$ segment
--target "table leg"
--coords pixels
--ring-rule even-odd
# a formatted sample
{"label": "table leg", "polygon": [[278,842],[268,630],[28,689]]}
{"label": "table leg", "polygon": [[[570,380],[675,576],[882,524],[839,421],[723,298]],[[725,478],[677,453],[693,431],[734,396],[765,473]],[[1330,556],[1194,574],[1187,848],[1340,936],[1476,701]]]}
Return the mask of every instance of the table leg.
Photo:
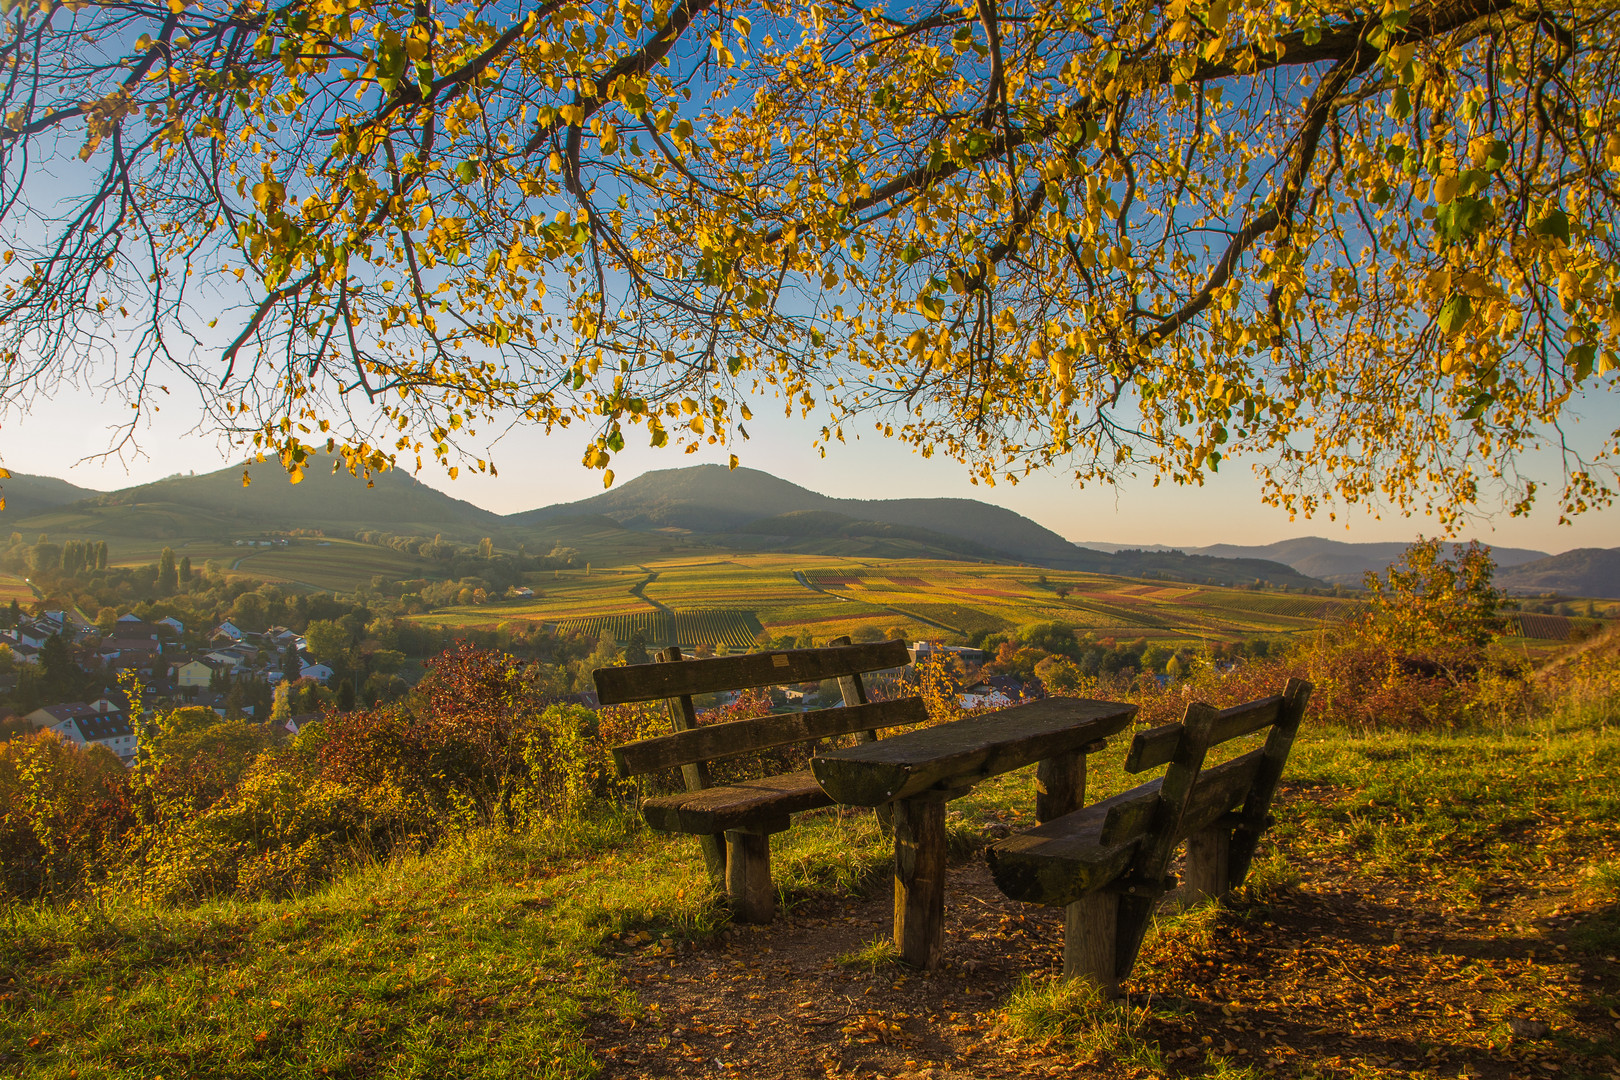
{"label": "table leg", "polygon": [[1086,754],[1081,751],[1072,751],[1038,761],[1036,769],[1036,789],[1035,816],[1038,823],[1044,823],[1083,807],[1085,799]]}
{"label": "table leg", "polygon": [[894,803],[895,869],[894,912],[894,939],[904,961],[915,967],[932,970],[939,962],[943,944],[943,914],[946,856],[945,810],[946,792],[928,792]]}

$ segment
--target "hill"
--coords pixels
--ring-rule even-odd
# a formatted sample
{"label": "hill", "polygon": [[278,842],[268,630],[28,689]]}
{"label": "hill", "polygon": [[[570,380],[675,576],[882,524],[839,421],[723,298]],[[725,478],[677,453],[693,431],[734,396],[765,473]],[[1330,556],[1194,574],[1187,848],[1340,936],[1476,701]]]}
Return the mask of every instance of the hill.
{"label": "hill", "polygon": [[1279,563],[1253,559],[1240,562],[1168,552],[1127,552],[1115,554],[1082,548],[1018,513],[976,500],[953,498],[875,500],[835,499],[754,469],[702,465],[647,473],[622,486],[586,499],[511,515],[506,521],[512,526],[533,527],[583,515],[602,515],[631,530],[676,530],[688,532],[717,547],[885,557],[950,555],[1026,562],[1048,568],[1126,575],[1148,574],[1186,580],[1244,583],[1257,580],[1300,587],[1321,584]]}
{"label": "hill", "polygon": [[0,512],[0,527],[10,528],[15,523],[42,512],[102,494],[53,477],[15,473],[0,483],[6,505]]}
{"label": "hill", "polygon": [[[1337,584],[1360,586],[1365,571],[1384,571],[1409,545],[1402,542],[1351,543],[1316,537],[1305,537],[1259,546],[1221,544],[1189,549],[1190,553],[1226,559],[1262,559],[1284,563],[1302,574]],[[1500,569],[1548,558],[1547,552],[1493,546],[1492,553]]]}
{"label": "hill", "polygon": [[[371,484],[342,470],[332,472],[333,459],[321,457],[312,462],[301,483],[294,485],[275,461],[232,467],[205,474],[173,477],[104,494],[87,492],[76,501],[60,501],[10,523],[12,527],[110,538],[215,536],[266,529],[311,528],[340,533],[369,529],[430,534],[442,532],[462,537],[486,534],[501,524],[501,517],[467,502],[442,494],[399,470],[376,475]],[[244,470],[253,482],[243,486]]]}
{"label": "hill", "polygon": [[1506,591],[1523,594],[1555,593],[1565,595],[1597,598],[1620,599],[1620,549],[1582,548],[1514,566],[1499,573],[1495,582]]}

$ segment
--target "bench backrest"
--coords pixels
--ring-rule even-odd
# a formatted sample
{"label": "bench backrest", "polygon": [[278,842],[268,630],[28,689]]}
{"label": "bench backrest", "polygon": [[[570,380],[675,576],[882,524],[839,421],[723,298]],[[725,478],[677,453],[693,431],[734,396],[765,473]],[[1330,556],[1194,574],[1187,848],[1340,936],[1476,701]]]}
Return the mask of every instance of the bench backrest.
{"label": "bench backrest", "polygon": [[[684,659],[676,646],[662,651],[654,664],[597,669],[593,674],[600,703],[606,705],[667,699],[675,733],[613,748],[618,775],[626,777],[682,766],[688,791],[709,787],[708,763],[786,745],[854,733],[860,741],[872,741],[880,728],[923,723],[927,717],[920,696],[870,703],[861,675],[905,666],[910,661],[904,643],[896,641],[854,645],[844,637],[827,647],[701,659]],[[698,726],[693,698],[701,694],[828,679],[838,679],[844,707]]]}

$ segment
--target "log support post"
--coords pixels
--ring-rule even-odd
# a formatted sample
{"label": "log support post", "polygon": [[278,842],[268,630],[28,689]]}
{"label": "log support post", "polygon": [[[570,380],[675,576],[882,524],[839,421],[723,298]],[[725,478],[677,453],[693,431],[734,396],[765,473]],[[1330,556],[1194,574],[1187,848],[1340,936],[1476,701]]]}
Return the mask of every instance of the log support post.
{"label": "log support post", "polygon": [[1035,815],[1037,823],[1044,823],[1081,808],[1085,800],[1086,752],[1078,750],[1057,755],[1038,762],[1035,776],[1036,784]]}
{"label": "log support post", "polygon": [[1232,832],[1230,825],[1217,824],[1188,836],[1186,847],[1185,878],[1181,900],[1181,907],[1189,908],[1209,900],[1221,901],[1231,889],[1230,870],[1230,859]]}
{"label": "log support post", "polygon": [[773,921],[776,907],[776,895],[771,876],[769,833],[761,829],[726,831],[726,889],[731,906],[733,920],[742,923],[767,924]]}
{"label": "log support post", "polygon": [[945,810],[948,792],[934,790],[894,803],[893,821],[895,842],[894,939],[903,960],[913,967],[930,970],[937,966],[943,949],[943,916],[946,856]]}
{"label": "log support post", "polygon": [[1063,973],[1065,978],[1089,980],[1107,998],[1117,997],[1119,988],[1116,973],[1116,938],[1118,926],[1118,894],[1107,889],[1086,895],[1065,906]]}

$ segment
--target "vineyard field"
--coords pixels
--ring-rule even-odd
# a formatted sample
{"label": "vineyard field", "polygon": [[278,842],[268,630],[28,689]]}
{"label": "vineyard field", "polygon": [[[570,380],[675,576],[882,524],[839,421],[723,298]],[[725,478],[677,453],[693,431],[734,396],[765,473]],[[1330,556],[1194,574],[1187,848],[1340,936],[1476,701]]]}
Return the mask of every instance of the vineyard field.
{"label": "vineyard field", "polygon": [[686,649],[703,646],[745,649],[753,646],[762,628],[752,612],[718,609],[714,610],[664,612],[658,611],[565,620],[557,624],[561,631],[596,637],[607,631],[622,645],[638,632],[642,634],[648,650],[676,644]]}
{"label": "vineyard field", "polygon": [[1008,631],[1037,622],[1058,621],[1095,636],[1193,643],[1310,632],[1355,602],[1328,596],[1268,593],[1004,565],[929,559],[886,560],[797,554],[685,555],[580,571],[531,575],[535,598],[440,610],[418,618],[446,626],[479,626],[522,618],[593,634],[607,629],[623,642],[639,628],[650,643],[749,647],[759,634],[822,642],[841,635],[958,639],[979,631]]}

